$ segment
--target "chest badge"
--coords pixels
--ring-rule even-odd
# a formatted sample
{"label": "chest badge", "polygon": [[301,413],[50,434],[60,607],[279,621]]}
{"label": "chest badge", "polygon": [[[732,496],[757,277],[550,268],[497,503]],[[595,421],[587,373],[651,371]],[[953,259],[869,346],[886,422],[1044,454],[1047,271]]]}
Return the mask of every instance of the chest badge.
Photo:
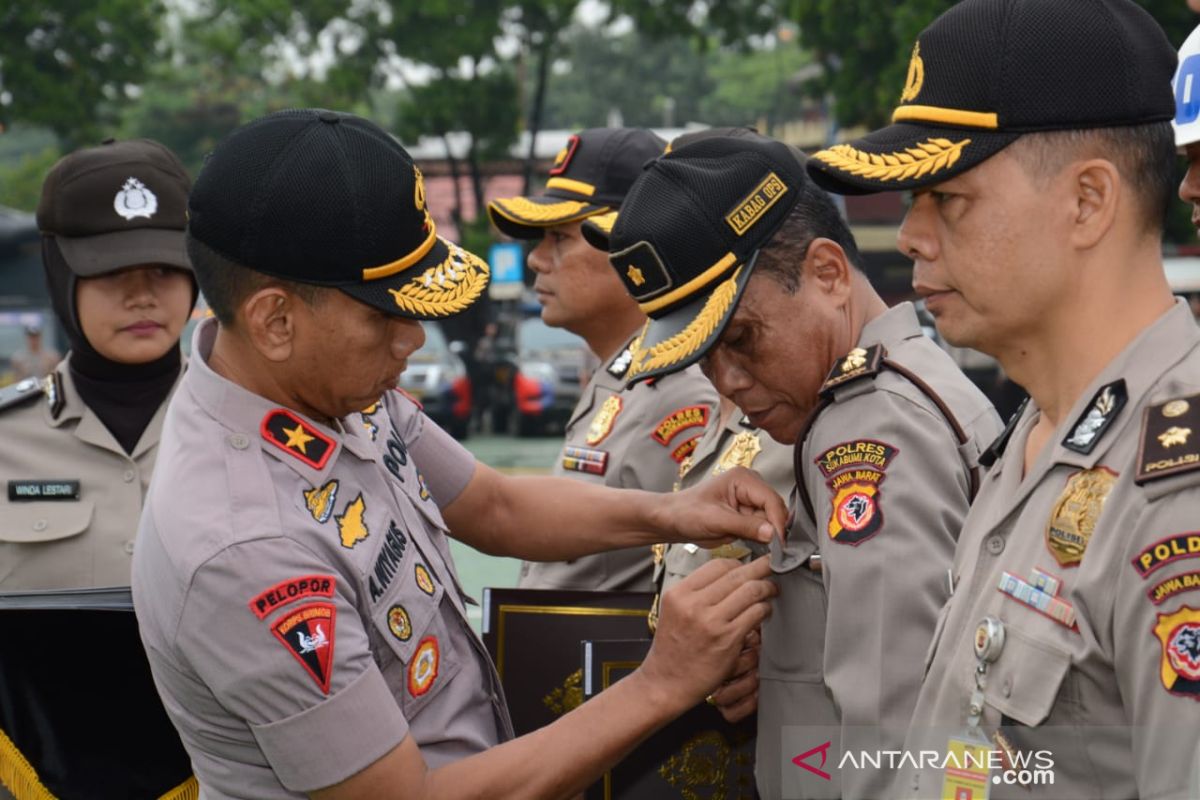
{"label": "chest badge", "polygon": [[335,479],[328,482],[320,487],[315,487],[302,491],[306,507],[317,523],[326,523],[332,514],[336,501],[339,482]]}
{"label": "chest badge", "polygon": [[1104,507],[1105,500],[1115,484],[1117,474],[1103,466],[1076,473],[1069,478],[1063,491],[1053,506],[1045,534],[1047,547],[1061,566],[1073,566],[1079,564],[1088,545]]}
{"label": "chest badge", "polygon": [[437,639],[433,636],[429,636],[422,639],[410,662],[408,670],[408,690],[413,697],[418,697],[426,694],[433,685],[437,677],[440,659],[440,653]]}
{"label": "chest badge", "polygon": [[616,419],[623,407],[623,402],[620,396],[615,394],[608,397],[590,422],[586,439],[586,443],[593,446],[604,440],[612,430]]}
{"label": "chest badge", "polygon": [[412,630],[410,618],[406,609],[401,605],[397,604],[392,606],[389,610],[388,615],[388,626],[391,633],[400,641],[408,641],[412,635]]}
{"label": "chest badge", "polygon": [[762,445],[758,433],[747,431],[742,431],[735,436],[733,441],[720,457],[712,472],[713,475],[719,475],[735,467],[751,468],[756,457],[762,450]]}
{"label": "chest badge", "polygon": [[436,588],[428,569],[422,564],[417,563],[414,569],[416,583],[419,589],[428,596],[433,596],[436,590]]}

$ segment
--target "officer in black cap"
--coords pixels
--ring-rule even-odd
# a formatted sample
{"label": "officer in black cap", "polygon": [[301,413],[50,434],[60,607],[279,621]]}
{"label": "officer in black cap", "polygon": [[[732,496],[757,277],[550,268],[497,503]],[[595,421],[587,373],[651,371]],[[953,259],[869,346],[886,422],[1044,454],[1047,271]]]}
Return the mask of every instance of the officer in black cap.
{"label": "officer in black cap", "polygon": [[[871,772],[845,770],[828,780],[788,764],[791,757],[839,733],[846,748],[861,746],[862,726],[872,726],[871,744],[893,749],[901,744],[922,675],[924,649],[947,594],[945,573],[974,488],[977,453],[1000,432],[999,420],[989,403],[939,348],[922,334],[911,303],[888,309],[860,270],[854,239],[829,197],[812,183],[787,145],[762,137],[705,139],[676,149],[651,164],[630,193],[608,236],[611,263],[651,320],[634,343],[629,375],[635,382],[699,363],[717,388],[778,442],[794,443],[798,501],[785,552],[771,560],[782,592],[774,614],[763,626],[760,667],[716,692],[713,699],[735,716],[759,708],[756,774],[763,797],[880,797],[883,779]],[[820,575],[812,556],[820,553]]]}
{"label": "officer in black cap", "polygon": [[133,599],[152,671],[206,798],[298,798],[563,797],[577,793],[655,728],[693,705],[736,668],[743,638],[768,613],[767,564],[712,563],[668,594],[656,645],[638,671],[550,727],[493,749],[513,736],[498,677],[470,623],[448,545],[448,531],[481,551],[559,561],[614,547],[696,538],[715,545],[735,535],[764,540],[785,521],[783,504],[752,472],[734,471],[695,491],[665,497],[550,478],[509,478],[481,465],[394,386],[408,358],[424,341],[420,321],[458,314],[482,294],[488,279],[487,263],[437,235],[418,168],[391,136],[365,119],[325,110],[291,110],[264,117],[233,132],[212,152],[189,200],[188,248],[215,316],[196,327],[192,364],[168,413],[159,468],[140,526],[133,570]]}
{"label": "officer in black cap", "polygon": [[914,194],[897,243],[914,262],[914,284],[946,341],[992,354],[1032,399],[990,451],[994,462],[960,538],[952,577],[955,591],[942,616],[910,732],[908,750],[994,753],[980,769],[937,760],[899,770],[892,796],[978,796],[989,788],[993,797],[1200,797],[1193,768],[1200,731],[1200,538],[1195,533],[1200,484],[1200,335],[1186,302],[1173,299],[1162,265],[1161,234],[1176,154],[1172,133],[1174,50],[1150,14],[1129,0],[966,0],[937,18],[918,38],[892,126],[817,154],[809,163],[812,178],[837,191],[858,193],[902,189]]}
{"label": "officer in black cap", "polygon": [[36,374],[0,392],[0,473],[8,482],[0,502],[0,590],[17,590],[128,585],[134,532],[155,462],[167,400],[183,369],[178,342],[197,295],[184,245],[185,211],[190,179],[178,158],[159,142],[137,139],[109,142],[72,152],[54,165],[45,179],[37,212],[50,300],[71,345],[67,357],[48,374]]}
{"label": "officer in black cap", "polygon": [[[605,254],[588,245],[581,235],[581,223],[619,208],[646,161],[661,154],[666,142],[646,129],[600,128],[573,134],[554,162],[543,196],[495,199],[488,207],[493,224],[512,237],[537,241],[527,260],[536,277],[533,287],[542,305],[542,318],[548,325],[564,328],[582,337],[601,363],[588,378],[566,426],[564,445],[553,474],[611,487],[664,492],[671,490],[680,466],[694,448],[718,405],[716,393],[697,368],[652,383],[627,388],[624,378],[629,362],[629,343],[647,319],[607,263]],[[561,563],[523,563],[519,583],[521,588],[646,591],[653,588],[650,548],[628,548]]]}

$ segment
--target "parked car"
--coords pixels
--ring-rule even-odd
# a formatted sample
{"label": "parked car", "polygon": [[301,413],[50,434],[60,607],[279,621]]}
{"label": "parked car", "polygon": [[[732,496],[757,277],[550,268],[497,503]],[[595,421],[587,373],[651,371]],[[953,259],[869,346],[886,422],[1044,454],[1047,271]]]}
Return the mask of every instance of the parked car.
{"label": "parked car", "polygon": [[423,347],[409,357],[407,369],[401,374],[399,386],[423,403],[425,413],[457,439],[465,439],[468,435],[472,406],[471,384],[464,361],[452,351],[443,333],[436,323],[424,323],[426,341]]}
{"label": "parked car", "polygon": [[513,382],[516,417],[515,429],[518,436],[532,436],[565,426],[580,397],[583,382],[586,377],[587,347],[581,338],[565,330],[548,326],[537,316],[519,322],[516,332],[516,371]]}

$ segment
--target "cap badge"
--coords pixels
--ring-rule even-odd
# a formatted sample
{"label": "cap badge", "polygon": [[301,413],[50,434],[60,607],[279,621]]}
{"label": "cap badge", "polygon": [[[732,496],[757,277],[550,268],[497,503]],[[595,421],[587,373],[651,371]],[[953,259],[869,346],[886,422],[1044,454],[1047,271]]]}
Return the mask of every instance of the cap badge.
{"label": "cap badge", "polygon": [[151,218],[157,211],[158,205],[157,196],[138,179],[130,177],[123,185],[121,190],[117,193],[114,199],[114,207],[117,213],[126,220],[131,220],[137,217]]}
{"label": "cap badge", "polygon": [[630,265],[627,271],[627,275],[629,279],[635,286],[640,287],[646,282],[644,275],[640,269],[634,265]]}
{"label": "cap badge", "polygon": [[423,229],[427,231],[431,229],[433,223],[426,205],[426,194],[421,171],[414,165],[413,169],[415,181],[414,186],[414,204],[417,210],[424,213],[424,220]]}
{"label": "cap badge", "polygon": [[916,99],[922,87],[925,73],[923,60],[920,55],[920,45],[919,40],[914,46],[907,74],[906,83],[900,97],[901,102],[908,102]]}

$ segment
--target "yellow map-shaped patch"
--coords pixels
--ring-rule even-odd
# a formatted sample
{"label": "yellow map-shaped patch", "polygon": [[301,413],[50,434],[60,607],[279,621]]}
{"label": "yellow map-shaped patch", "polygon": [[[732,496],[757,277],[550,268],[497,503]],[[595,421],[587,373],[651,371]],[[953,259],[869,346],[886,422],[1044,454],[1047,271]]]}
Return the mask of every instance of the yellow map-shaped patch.
{"label": "yellow map-shaped patch", "polygon": [[357,544],[368,537],[369,531],[364,519],[365,503],[361,493],[346,508],[342,514],[334,517],[338,527],[342,546],[348,548],[352,548]]}

